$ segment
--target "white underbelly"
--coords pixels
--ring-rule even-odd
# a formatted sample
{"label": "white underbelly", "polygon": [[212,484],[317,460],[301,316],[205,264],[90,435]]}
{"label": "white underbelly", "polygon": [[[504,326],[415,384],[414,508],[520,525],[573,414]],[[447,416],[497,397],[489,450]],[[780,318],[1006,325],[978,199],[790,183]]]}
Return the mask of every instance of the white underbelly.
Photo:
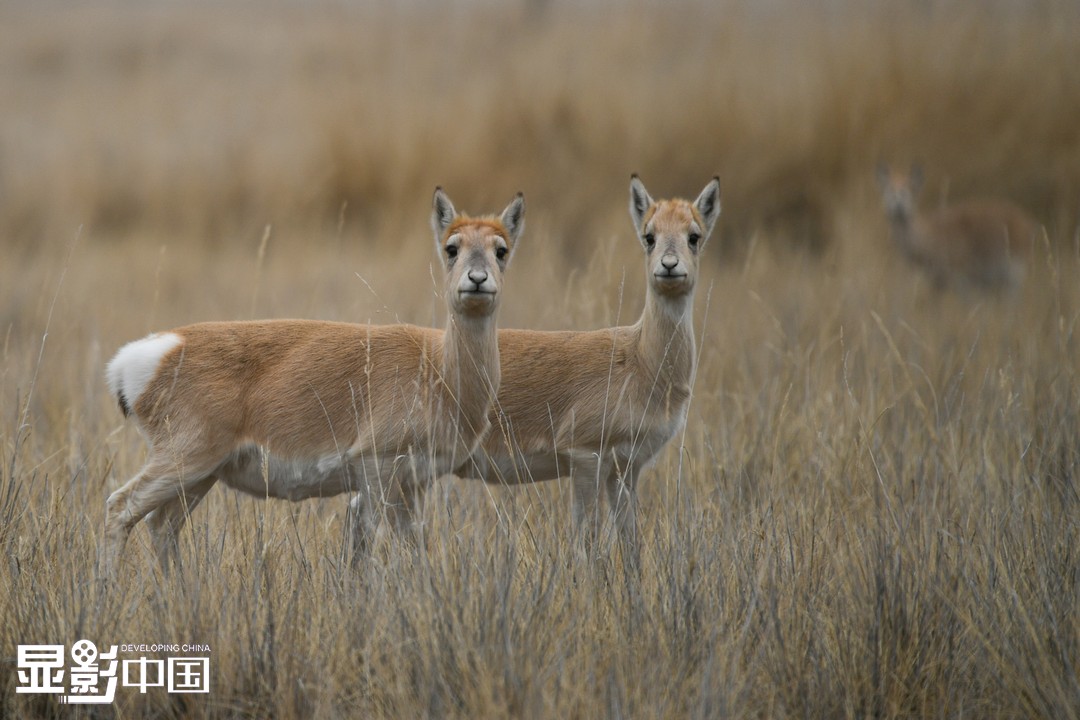
{"label": "white underbelly", "polygon": [[393,457],[380,462],[376,458],[354,459],[338,454],[312,458],[284,458],[276,456],[257,446],[247,446],[234,452],[218,469],[215,474],[220,481],[233,488],[258,497],[271,497],[297,501],[311,498],[328,497],[357,490],[391,476],[397,463]]}
{"label": "white underbelly", "polygon": [[514,484],[539,482],[577,475],[597,472],[601,460],[619,474],[626,473],[632,466],[638,472],[650,465],[681,428],[682,422],[670,424],[651,433],[643,434],[632,441],[620,442],[606,448],[571,448],[561,451],[506,452],[480,453],[458,467],[455,472],[462,478],[483,480],[495,484]]}

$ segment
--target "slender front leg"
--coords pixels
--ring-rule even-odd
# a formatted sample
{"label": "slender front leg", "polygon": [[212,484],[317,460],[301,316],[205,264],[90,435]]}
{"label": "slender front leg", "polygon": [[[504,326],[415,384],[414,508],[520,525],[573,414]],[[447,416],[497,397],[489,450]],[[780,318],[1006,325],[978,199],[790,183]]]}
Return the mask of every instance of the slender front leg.
{"label": "slender front leg", "polygon": [[422,504],[426,489],[415,477],[406,476],[395,480],[385,498],[385,511],[391,527],[396,537],[409,544],[422,550],[424,546],[424,536],[422,524]]}
{"label": "slender front leg", "polygon": [[636,491],[638,475],[640,471],[637,466],[631,463],[621,475],[614,466],[606,479],[605,486],[611,511],[613,516],[624,560],[635,572],[640,571],[640,549],[637,516],[638,504]]}
{"label": "slender front leg", "polygon": [[372,510],[377,498],[372,498],[372,488],[362,488],[351,498],[347,512],[345,525],[346,537],[345,550],[346,558],[354,568],[368,555],[373,544],[378,524],[377,519]]}
{"label": "slender front leg", "polygon": [[610,471],[610,462],[603,462],[594,454],[578,456],[572,461],[571,474],[573,489],[573,514],[576,536],[587,556],[591,557],[595,554],[596,544],[600,534],[601,522],[598,500],[603,479]]}

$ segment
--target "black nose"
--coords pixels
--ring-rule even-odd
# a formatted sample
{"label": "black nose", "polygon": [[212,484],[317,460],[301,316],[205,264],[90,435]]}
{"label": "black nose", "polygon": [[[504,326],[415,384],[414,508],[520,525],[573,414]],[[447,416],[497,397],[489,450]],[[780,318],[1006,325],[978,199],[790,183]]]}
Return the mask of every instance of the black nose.
{"label": "black nose", "polygon": [[665,269],[670,270],[674,269],[678,264],[679,260],[676,256],[670,255],[666,255],[661,259],[661,263]]}
{"label": "black nose", "polygon": [[473,269],[468,272],[468,277],[478,287],[484,283],[488,278],[488,274],[485,270],[479,269]]}

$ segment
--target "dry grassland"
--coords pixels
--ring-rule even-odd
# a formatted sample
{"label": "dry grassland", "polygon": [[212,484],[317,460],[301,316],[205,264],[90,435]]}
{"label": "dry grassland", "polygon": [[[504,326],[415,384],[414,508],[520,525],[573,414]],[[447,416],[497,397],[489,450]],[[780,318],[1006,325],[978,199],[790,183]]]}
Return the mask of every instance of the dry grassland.
{"label": "dry grassland", "polygon": [[[421,1],[373,9],[342,2],[0,4],[0,717],[545,717],[1074,718],[1080,716],[1080,282],[1080,6],[1067,2],[796,3],[792,0],[670,5],[554,2],[505,7],[472,2],[446,9]],[[696,313],[701,360],[686,432],[642,479],[644,554],[640,578],[624,572],[616,547],[587,562],[572,551],[567,485],[503,488],[442,479],[425,507],[425,553],[385,541],[359,573],[338,565],[345,497],[292,505],[214,489],[182,535],[183,572],[163,577],[142,528],[133,534],[121,579],[102,585],[96,565],[106,494],[138,469],[144,448],[105,390],[102,365],[121,343],[153,330],[198,320],[281,316],[441,325],[427,222],[431,189],[438,183],[467,211],[497,210],[520,188],[530,204],[524,239],[507,277],[502,326],[591,328],[635,319],[644,297],[641,258],[626,209],[629,172],[639,171],[654,195],[692,195],[717,171],[724,185],[723,228],[707,249]],[[1007,195],[1033,212],[1047,231],[1024,292],[1010,299],[940,295],[890,247],[872,176],[876,161],[925,163],[929,205],[975,194]],[[73,643],[84,636],[100,644],[201,642],[211,646],[211,694],[189,697],[121,688],[116,705],[90,711],[15,692],[18,643]]]}

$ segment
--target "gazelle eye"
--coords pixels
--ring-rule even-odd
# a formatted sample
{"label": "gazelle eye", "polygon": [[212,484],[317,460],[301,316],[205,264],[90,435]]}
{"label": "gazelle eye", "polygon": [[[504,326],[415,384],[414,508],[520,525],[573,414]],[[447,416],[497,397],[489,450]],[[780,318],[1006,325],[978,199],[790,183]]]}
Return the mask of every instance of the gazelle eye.
{"label": "gazelle eye", "polygon": [[498,247],[496,250],[496,258],[499,260],[504,260],[508,253],[507,247]]}
{"label": "gazelle eye", "polygon": [[651,249],[655,244],[655,235],[652,233],[645,233],[644,238],[646,243]]}
{"label": "gazelle eye", "polygon": [[457,257],[458,253],[458,248],[456,245],[450,244],[445,247],[445,250],[447,257],[452,259]]}
{"label": "gazelle eye", "polygon": [[688,238],[688,242],[690,246],[696,248],[700,239],[700,235],[695,233],[691,233]]}

